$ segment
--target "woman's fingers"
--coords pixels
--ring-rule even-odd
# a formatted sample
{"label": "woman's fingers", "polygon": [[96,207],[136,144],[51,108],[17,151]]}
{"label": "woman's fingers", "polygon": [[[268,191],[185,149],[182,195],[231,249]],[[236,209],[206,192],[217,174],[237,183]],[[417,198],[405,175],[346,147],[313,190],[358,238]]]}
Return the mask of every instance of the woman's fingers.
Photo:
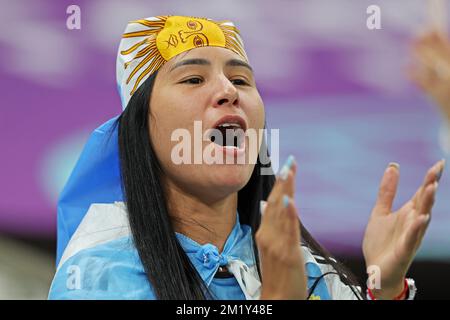
{"label": "woman's fingers", "polygon": [[405,240],[405,246],[406,252],[415,253],[419,246],[422,240],[426,230],[429,224],[430,219],[430,215],[421,215],[417,217],[416,216],[413,222],[409,227],[406,233]]}
{"label": "woman's fingers", "polygon": [[296,170],[295,161],[293,156],[289,156],[286,162],[281,169],[274,186],[267,200],[266,207],[272,210],[265,210],[271,215],[277,216],[281,212],[282,208],[283,195],[287,194],[289,196],[293,197],[294,189],[294,183],[295,179],[294,174],[292,169]]}
{"label": "woman's fingers", "polygon": [[399,177],[399,164],[391,162],[385,171],[380,184],[377,201],[373,212],[374,214],[383,215],[389,214],[392,210],[392,205],[395,198],[396,193],[398,185]]}
{"label": "woman's fingers", "polygon": [[255,235],[255,239],[260,255],[263,284],[261,297],[267,298],[288,299],[304,299],[306,296],[306,280],[304,268],[303,257],[300,245],[300,224],[294,202],[296,165],[293,157],[289,157],[282,169],[281,169],[274,187],[266,202],[261,201],[260,206],[263,213],[261,224]]}
{"label": "woman's fingers", "polygon": [[282,183],[283,195],[286,195],[291,198],[294,198],[295,194],[295,180],[296,166],[295,162],[293,162],[290,170],[288,173],[286,180]]}
{"label": "woman's fingers", "polygon": [[280,171],[273,189],[266,202],[261,200],[260,207],[261,213],[263,214],[262,223],[274,230],[279,228],[278,232],[282,234],[287,234],[296,236],[298,232],[294,229],[299,229],[299,225],[296,208],[294,203],[295,187],[295,182],[296,164],[294,158],[290,156]]}
{"label": "woman's fingers", "polygon": [[272,190],[268,198],[268,203],[274,202],[282,196],[283,191],[283,187],[287,180],[288,180],[289,174],[290,173],[295,161],[293,156],[289,156],[285,163],[281,169],[277,177],[276,181]]}
{"label": "woman's fingers", "polygon": [[295,177],[297,166],[293,157],[289,157],[286,164],[280,173],[280,178],[282,182],[282,187],[283,193],[281,201],[282,207],[280,214],[279,221],[281,225],[282,232],[288,236],[287,242],[293,246],[298,246],[300,242],[300,226],[294,199],[295,193]]}
{"label": "woman's fingers", "polygon": [[445,167],[445,161],[444,158],[433,165],[427,172],[425,176],[422,184],[418,189],[412,199],[415,209],[419,209],[420,202],[422,199],[424,190],[430,185],[434,184],[435,182],[439,182],[441,176]]}
{"label": "woman's fingers", "polygon": [[[283,216],[281,220],[283,230],[291,235],[297,231],[294,230],[299,228],[295,205],[294,203],[295,187],[295,181],[296,163],[292,157],[292,161],[288,161],[288,166],[286,166],[284,170],[288,170],[287,175],[283,176],[282,189],[282,210],[280,210],[280,214]],[[296,243],[298,244],[300,240]],[[294,221],[297,220],[297,223]]]}
{"label": "woman's fingers", "polygon": [[437,189],[437,183],[434,183],[427,186],[422,193],[421,198],[419,202],[419,206],[417,211],[418,215],[422,215],[431,214],[431,211],[434,204],[435,194],[435,193]]}
{"label": "woman's fingers", "polygon": [[300,245],[300,230],[299,219],[297,214],[297,210],[295,206],[295,203],[293,199],[286,196],[284,202],[286,218],[285,220],[284,227],[285,232],[289,235],[290,239],[290,243],[294,245]]}
{"label": "woman's fingers", "polygon": [[440,160],[427,171],[422,185],[413,197],[414,208],[413,212],[415,213],[412,224],[410,226],[406,234],[405,242],[407,251],[413,252],[418,248],[423,238],[430,221],[432,209],[434,203],[439,181],[445,166],[445,160]]}
{"label": "woman's fingers", "polygon": [[445,166],[445,160],[443,159],[434,164],[428,171],[423,181],[423,186],[436,182],[439,182],[441,176]]}
{"label": "woman's fingers", "polygon": [[[445,166],[445,160],[440,160],[430,168],[425,176],[422,184],[418,189],[412,198],[413,208],[415,208],[417,213],[425,213],[430,212],[434,202],[434,195],[436,186],[432,192],[434,183],[439,181]],[[392,210],[392,206],[398,186],[399,178],[399,166],[395,163],[390,163],[383,176],[381,181],[377,200],[373,214],[384,215],[389,214]],[[429,190],[425,194],[425,190],[430,186]]]}
{"label": "woman's fingers", "polygon": [[427,172],[424,178],[423,183],[418,189],[412,199],[403,208],[412,215],[409,218],[410,223],[407,224],[404,241],[406,253],[414,253],[418,249],[428,227],[431,217],[432,208],[435,201],[435,197],[439,181],[445,166],[445,160],[440,160],[431,167]]}
{"label": "woman's fingers", "polygon": [[405,237],[405,243],[407,252],[415,252],[419,246],[423,238],[431,219],[431,209],[434,203],[434,199],[436,190],[436,185],[435,184],[427,186],[423,193],[423,204],[421,204],[421,209],[417,210],[412,222],[408,228]]}

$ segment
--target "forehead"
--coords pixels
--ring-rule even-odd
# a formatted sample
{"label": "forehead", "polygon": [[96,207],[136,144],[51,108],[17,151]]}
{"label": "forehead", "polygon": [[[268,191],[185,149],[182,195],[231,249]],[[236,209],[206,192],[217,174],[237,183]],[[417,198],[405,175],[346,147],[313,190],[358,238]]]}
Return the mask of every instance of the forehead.
{"label": "forehead", "polygon": [[181,53],[171,59],[165,63],[161,69],[161,71],[167,72],[177,63],[183,60],[188,59],[197,59],[197,58],[209,60],[212,63],[223,63],[231,59],[236,59],[240,60],[245,61],[242,57],[233,51],[227,48],[210,46],[201,47],[192,49],[188,51]]}

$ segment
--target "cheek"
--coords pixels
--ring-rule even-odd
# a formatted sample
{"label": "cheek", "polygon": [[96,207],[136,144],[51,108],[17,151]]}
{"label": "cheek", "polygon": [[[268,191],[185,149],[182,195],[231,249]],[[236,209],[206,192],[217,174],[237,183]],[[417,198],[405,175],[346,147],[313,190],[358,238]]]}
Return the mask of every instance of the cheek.
{"label": "cheek", "polygon": [[245,111],[246,111],[249,121],[249,127],[256,129],[260,129],[264,128],[265,120],[265,110],[264,105],[262,100],[259,96],[253,97],[251,98],[250,103],[245,104],[247,107]]}
{"label": "cheek", "polygon": [[[249,147],[247,151],[246,150],[249,163],[254,163],[258,157],[259,152],[262,144],[263,131],[265,124],[265,109],[262,100],[258,95],[254,95],[251,100],[248,100],[249,103],[242,105],[246,106],[245,110],[248,120],[248,124],[251,131],[247,131],[247,144]],[[250,166],[250,169],[253,169],[253,166]],[[252,170],[248,173],[251,175]]]}
{"label": "cheek", "polygon": [[[179,166],[172,165],[172,150],[184,140],[187,131],[190,137],[194,137],[194,121],[200,119],[200,111],[195,109],[190,102],[180,98],[172,93],[172,97],[168,98],[163,101],[159,100],[157,105],[152,105],[149,119],[150,137],[154,149],[158,158],[165,169],[170,172],[176,170]],[[176,140],[172,142],[172,136]]]}
{"label": "cheek", "polygon": [[182,89],[171,88],[171,90],[163,90],[158,94],[159,98],[155,104],[151,105],[152,115],[156,120],[158,124],[164,124],[164,125],[174,129],[179,128],[187,128],[192,125],[193,121],[201,118],[202,108],[204,104],[205,95],[203,94],[188,92]]}
{"label": "cheek", "polygon": [[175,141],[172,141],[172,136],[178,133],[180,128],[186,128],[184,124],[179,122],[179,118],[169,115],[165,112],[159,113],[153,111],[149,117],[149,124],[150,122],[149,131],[150,139],[157,156],[163,166],[166,167],[171,160],[171,154],[173,147],[179,142]]}

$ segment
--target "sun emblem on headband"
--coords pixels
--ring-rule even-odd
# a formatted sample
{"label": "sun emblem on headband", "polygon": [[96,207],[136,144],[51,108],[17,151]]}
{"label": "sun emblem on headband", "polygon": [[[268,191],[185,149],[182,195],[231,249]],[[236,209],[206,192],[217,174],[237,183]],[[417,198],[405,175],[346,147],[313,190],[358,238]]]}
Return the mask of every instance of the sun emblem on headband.
{"label": "sun emblem on headband", "polygon": [[[171,33],[168,39],[163,41],[169,44],[167,45],[176,48],[180,42],[184,44],[191,40],[193,45],[196,47],[207,46],[209,45],[209,40],[207,36],[203,31],[204,28],[202,23],[199,21],[190,20],[186,22],[187,28],[191,29],[190,31],[178,30],[178,33],[176,34]],[[193,38],[191,39],[188,38]]]}
{"label": "sun emblem on headband", "polygon": [[123,34],[123,39],[135,40],[135,42],[130,42],[127,47],[120,51],[120,55],[124,56],[124,69],[127,70],[132,64],[133,70],[126,72],[126,86],[134,80],[134,84],[130,92],[130,96],[134,94],[142,81],[156,71],[166,62],[178,54],[194,48],[206,46],[216,46],[228,48],[232,50],[247,60],[242,41],[236,27],[230,21],[215,21],[205,18],[177,16],[158,16],[156,17],[132,21],[129,25],[133,31],[127,32]]}

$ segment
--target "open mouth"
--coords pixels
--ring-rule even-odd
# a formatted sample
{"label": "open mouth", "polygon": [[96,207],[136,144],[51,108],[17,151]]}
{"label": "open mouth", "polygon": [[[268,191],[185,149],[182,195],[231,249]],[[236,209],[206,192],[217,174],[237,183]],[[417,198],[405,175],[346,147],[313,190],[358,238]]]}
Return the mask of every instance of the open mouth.
{"label": "open mouth", "polygon": [[209,137],[211,141],[219,146],[227,148],[243,149],[245,146],[245,136],[246,124],[244,119],[239,116],[230,115],[222,118],[218,121],[210,132]]}

